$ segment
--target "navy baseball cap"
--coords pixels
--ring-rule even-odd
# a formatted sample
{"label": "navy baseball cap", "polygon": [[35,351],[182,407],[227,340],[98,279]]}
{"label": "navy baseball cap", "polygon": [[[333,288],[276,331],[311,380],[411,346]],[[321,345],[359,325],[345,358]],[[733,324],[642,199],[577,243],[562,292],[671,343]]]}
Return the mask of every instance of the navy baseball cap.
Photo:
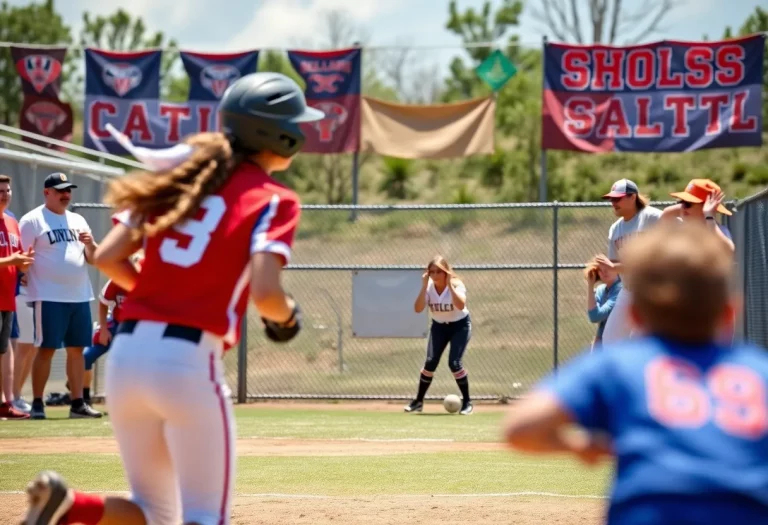
{"label": "navy baseball cap", "polygon": [[52,188],[58,190],[63,190],[69,188],[77,188],[77,186],[69,181],[67,176],[63,173],[57,172],[58,173],[53,173],[46,177],[44,184],[44,188]]}
{"label": "navy baseball cap", "polygon": [[631,194],[640,194],[636,183],[628,179],[621,179],[613,184],[611,191],[603,196],[603,198],[617,198],[624,197]]}

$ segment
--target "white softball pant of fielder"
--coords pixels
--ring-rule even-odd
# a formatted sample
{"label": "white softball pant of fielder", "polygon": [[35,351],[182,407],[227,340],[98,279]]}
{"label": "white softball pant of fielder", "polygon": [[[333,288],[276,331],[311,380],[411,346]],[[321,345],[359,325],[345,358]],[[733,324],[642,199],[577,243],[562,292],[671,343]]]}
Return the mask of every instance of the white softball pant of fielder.
{"label": "white softball pant of fielder", "polygon": [[229,525],[235,466],[235,426],[229,390],[224,383],[221,339],[204,332],[199,344],[162,335],[168,324],[140,320],[132,333],[118,333],[111,346],[106,365],[106,403],[132,494],[132,500],[143,509],[148,525],[197,522],[202,525]]}
{"label": "white softball pant of fielder", "polygon": [[631,297],[631,293],[624,289],[620,290],[615,304],[607,320],[602,336],[602,345],[611,344],[629,338],[632,333],[632,325],[629,313],[629,308]]}

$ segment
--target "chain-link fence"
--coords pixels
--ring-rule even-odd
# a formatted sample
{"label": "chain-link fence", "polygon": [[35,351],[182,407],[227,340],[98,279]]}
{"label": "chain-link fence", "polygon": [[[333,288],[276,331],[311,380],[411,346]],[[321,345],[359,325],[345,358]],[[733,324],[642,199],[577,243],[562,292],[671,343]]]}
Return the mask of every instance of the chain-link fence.
{"label": "chain-link fence", "polygon": [[736,259],[738,267],[737,286],[743,302],[740,320],[737,326],[737,334],[743,339],[768,349],[768,198],[768,189],[736,203],[736,212],[727,222],[733,234],[736,248]]}
{"label": "chain-link fence", "polygon": [[[226,359],[228,377],[239,398],[322,398],[408,399],[414,395],[425,354],[426,339],[376,339],[355,337],[352,332],[352,281],[354,270],[421,270],[436,253],[448,258],[467,285],[474,332],[464,359],[474,398],[497,399],[520,395],[542,376],[589,346],[597,328],[586,319],[588,287],[582,274],[583,264],[596,254],[607,251],[607,230],[615,218],[607,203],[530,203],[487,205],[304,206],[293,258],[284,276],[285,288],[293,293],[304,309],[306,327],[296,339],[285,345],[273,345],[264,338],[256,311],[248,313],[241,352],[230,352]],[[109,227],[109,213],[101,205],[77,204],[74,209],[83,215],[94,229]],[[457,389],[444,357],[430,392],[435,399]],[[94,271],[95,286],[103,284],[104,277]]]}

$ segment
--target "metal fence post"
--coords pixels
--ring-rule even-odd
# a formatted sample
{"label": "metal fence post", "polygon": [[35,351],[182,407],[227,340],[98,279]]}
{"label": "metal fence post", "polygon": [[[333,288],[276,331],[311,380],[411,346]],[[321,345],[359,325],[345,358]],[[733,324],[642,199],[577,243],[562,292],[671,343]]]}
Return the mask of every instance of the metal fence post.
{"label": "metal fence post", "polygon": [[558,246],[559,242],[558,237],[558,208],[559,204],[556,199],[553,203],[553,368],[556,372],[558,368],[558,344],[559,336],[558,331],[559,327],[558,310],[558,271],[559,257]]}
{"label": "metal fence post", "polygon": [[237,392],[237,403],[246,403],[247,397],[247,355],[248,351],[247,334],[247,316],[244,316],[242,322],[239,346],[238,347],[238,369]]}

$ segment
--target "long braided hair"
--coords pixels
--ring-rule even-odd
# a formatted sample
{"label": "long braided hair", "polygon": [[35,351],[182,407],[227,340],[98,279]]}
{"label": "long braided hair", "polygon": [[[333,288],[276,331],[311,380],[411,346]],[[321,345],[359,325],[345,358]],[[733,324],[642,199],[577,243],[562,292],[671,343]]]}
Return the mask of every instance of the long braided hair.
{"label": "long braided hair", "polygon": [[[199,133],[183,141],[194,149],[191,156],[181,164],[167,171],[155,172],[138,171],[112,181],[109,185],[104,202],[119,210],[128,210],[136,219],[133,234],[135,239],[154,236],[175,225],[193,217],[197,213],[204,198],[220,189],[233,172],[235,168],[244,158],[244,154],[234,152],[228,138],[223,133]],[[148,218],[154,219],[149,223]]]}

